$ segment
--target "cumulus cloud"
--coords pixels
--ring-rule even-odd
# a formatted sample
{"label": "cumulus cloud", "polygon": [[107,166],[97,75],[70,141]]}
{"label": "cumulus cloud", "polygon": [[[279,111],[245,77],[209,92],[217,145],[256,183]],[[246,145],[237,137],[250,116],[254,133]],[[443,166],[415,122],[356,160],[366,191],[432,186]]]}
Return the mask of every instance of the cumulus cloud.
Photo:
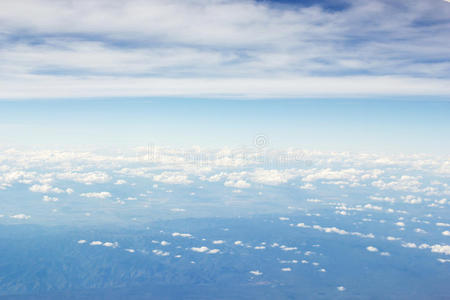
{"label": "cumulus cloud", "polygon": [[118,243],[116,242],[105,242],[104,241],[103,246],[107,247],[111,247],[114,248],[118,247]]}
{"label": "cumulus cloud", "polygon": [[192,235],[188,233],[181,233],[176,232],[172,233],[172,236],[177,237],[184,237],[188,238],[192,237]]}
{"label": "cumulus cloud", "polygon": [[379,250],[375,247],[371,246],[367,246],[369,247],[366,247],[366,250],[370,252],[378,252]]}
{"label": "cumulus cloud", "polygon": [[107,192],[91,192],[87,193],[82,193],[81,195],[82,197],[91,198],[105,199],[110,197],[112,196],[111,193]]}
{"label": "cumulus cloud", "polygon": [[45,202],[56,202],[60,200],[56,197],[49,197],[48,195],[44,195],[42,200]]}
{"label": "cumulus cloud", "polygon": [[253,270],[255,271],[249,271],[250,274],[257,276],[261,276],[263,273],[258,270]]}
{"label": "cumulus cloud", "polygon": [[409,248],[417,248],[417,245],[414,243],[408,242],[406,243],[402,243],[402,247]]}
{"label": "cumulus cloud", "polygon": [[374,238],[374,237],[373,233],[365,234],[358,232],[349,232],[345,230],[334,227],[323,227],[319,225],[312,225],[314,226],[307,225],[303,223],[299,223],[295,226],[302,228],[311,228],[322,232],[329,233],[335,233],[341,235],[347,235],[358,236],[364,238]]}
{"label": "cumulus cloud", "polygon": [[158,256],[169,256],[170,254],[169,252],[156,249],[155,249],[151,251],[153,252],[151,253],[153,253]]}
{"label": "cumulus cloud", "polygon": [[202,247],[192,247],[191,250],[195,252],[203,253],[208,251],[209,249],[209,248],[205,246],[200,246]]}
{"label": "cumulus cloud", "polygon": [[186,210],[182,208],[171,208],[170,210],[173,212],[185,212]]}
{"label": "cumulus cloud", "polygon": [[29,189],[31,192],[44,193],[64,193],[64,191],[62,189],[54,187],[48,184],[38,185],[40,184],[34,184],[36,185],[32,185]]}
{"label": "cumulus cloud", "polygon": [[241,189],[242,188],[249,188],[251,186],[250,183],[249,183],[244,180],[240,180],[232,181],[234,180],[229,180],[224,182],[224,185],[228,187],[232,187]]}
{"label": "cumulus cloud", "polygon": [[16,215],[11,215],[10,218],[17,219],[26,220],[31,218],[31,216],[23,214],[14,214]]}
{"label": "cumulus cloud", "polygon": [[192,180],[189,180],[187,175],[179,172],[163,172],[162,174],[156,175],[153,176],[153,180],[159,182],[171,184],[188,184],[192,183]]}
{"label": "cumulus cloud", "polygon": [[85,173],[73,172],[58,173],[57,178],[66,180],[70,180],[88,185],[90,185],[96,183],[103,183],[107,182],[111,180],[110,176],[104,172],[98,171],[94,171],[96,172],[89,172]]}
{"label": "cumulus cloud", "polygon": [[431,249],[431,252],[439,253],[447,255],[450,255],[450,245],[444,245],[437,244],[427,247]]}

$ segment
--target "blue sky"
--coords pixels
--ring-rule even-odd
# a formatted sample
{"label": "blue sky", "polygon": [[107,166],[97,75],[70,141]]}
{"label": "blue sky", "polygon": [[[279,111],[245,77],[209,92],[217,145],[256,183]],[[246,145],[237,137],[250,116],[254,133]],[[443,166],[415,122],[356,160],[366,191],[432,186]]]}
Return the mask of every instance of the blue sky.
{"label": "blue sky", "polygon": [[356,151],[391,151],[447,153],[449,148],[450,52],[450,3],[442,0],[422,1],[234,1],[230,0],[210,1],[94,1],[84,2],[36,0],[37,1],[3,1],[0,5],[0,128],[3,143],[30,145],[74,144],[141,145],[150,142],[172,145],[233,146],[250,144],[254,136],[260,133],[268,135],[274,147],[288,146]]}
{"label": "blue sky", "polygon": [[435,154],[448,154],[450,135],[449,102],[438,99],[417,100],[335,99],[246,100],[190,99],[90,99],[86,100],[17,101],[0,102],[0,132],[3,144],[18,145],[76,146],[91,145],[113,147],[144,146],[150,143],[160,145],[188,147],[194,145],[212,148],[225,147],[252,146],[254,137],[260,134],[266,135],[272,148],[296,147],[317,150],[396,153],[400,152],[411,153],[421,152]]}

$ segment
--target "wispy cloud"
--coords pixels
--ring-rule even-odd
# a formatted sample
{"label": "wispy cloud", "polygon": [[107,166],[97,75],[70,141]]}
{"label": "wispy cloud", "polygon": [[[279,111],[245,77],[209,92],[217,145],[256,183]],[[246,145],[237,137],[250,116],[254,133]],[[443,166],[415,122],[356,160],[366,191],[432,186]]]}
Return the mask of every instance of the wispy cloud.
{"label": "wispy cloud", "polygon": [[[443,1],[430,2],[354,1],[339,10],[326,9],[319,5],[306,6],[280,5],[268,2],[222,0],[218,1],[101,1],[78,2],[41,0],[35,1],[21,1],[0,3],[0,41],[1,69],[0,98],[95,97],[116,96],[290,97],[344,95],[449,95],[450,55],[447,50],[450,38],[449,5]],[[33,15],[24,15],[23,10],[33,10]]]}

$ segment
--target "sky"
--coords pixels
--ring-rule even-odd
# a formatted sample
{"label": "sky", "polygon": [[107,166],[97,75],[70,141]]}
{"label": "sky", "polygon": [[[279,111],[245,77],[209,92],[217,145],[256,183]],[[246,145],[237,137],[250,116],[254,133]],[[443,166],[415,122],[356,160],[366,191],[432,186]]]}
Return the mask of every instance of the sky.
{"label": "sky", "polygon": [[62,146],[79,148],[101,146],[109,148],[144,147],[150,144],[177,147],[201,146],[206,148],[239,147],[254,147],[254,138],[262,134],[267,141],[267,147],[278,149],[293,147],[314,150],[366,152],[371,153],[425,153],[448,156],[450,147],[450,106],[448,101],[353,99],[278,99],[258,101],[251,100],[185,99],[140,99],[35,100],[0,102],[0,132],[3,146],[39,146],[53,148]]}
{"label": "sky", "polygon": [[248,145],[259,134],[266,135],[274,147],[303,147],[328,150],[359,151],[448,153],[450,122],[447,117],[450,112],[450,3],[442,0],[418,1],[234,1],[230,0],[160,1],[74,1],[22,0],[0,2],[0,130],[3,144],[33,145],[76,144],[124,145],[133,146],[151,143],[213,147]]}
{"label": "sky", "polygon": [[449,96],[449,78],[450,4],[444,0],[416,1],[234,1],[230,0],[210,1],[101,1],[3,1],[0,5],[0,23],[1,67],[0,99],[159,96],[185,97],[280,98],[355,96]]}
{"label": "sky", "polygon": [[450,0],[308,0],[300,1],[278,0],[0,0],[0,254],[0,298],[43,296],[61,290],[60,296],[50,294],[46,299],[99,298],[199,298],[216,297],[226,287],[222,298],[275,299],[310,298],[333,299],[355,298],[430,299],[449,296],[450,228]]}

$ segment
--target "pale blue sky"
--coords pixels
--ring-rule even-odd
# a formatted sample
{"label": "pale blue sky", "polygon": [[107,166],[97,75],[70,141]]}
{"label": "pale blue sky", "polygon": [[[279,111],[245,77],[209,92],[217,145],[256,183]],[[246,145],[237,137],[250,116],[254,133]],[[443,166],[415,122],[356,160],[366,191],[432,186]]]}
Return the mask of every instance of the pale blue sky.
{"label": "pale blue sky", "polygon": [[302,147],[314,150],[342,150],[349,151],[426,153],[449,154],[450,145],[450,102],[439,99],[392,100],[360,99],[345,100],[337,99],[281,100],[246,101],[209,99],[90,99],[88,100],[14,101],[0,102],[0,132],[3,144],[22,145],[60,145],[81,146],[85,145],[108,146],[144,146],[150,143],[172,146],[187,146],[198,145],[206,147],[241,146],[251,146],[255,135],[266,134],[273,148]]}

